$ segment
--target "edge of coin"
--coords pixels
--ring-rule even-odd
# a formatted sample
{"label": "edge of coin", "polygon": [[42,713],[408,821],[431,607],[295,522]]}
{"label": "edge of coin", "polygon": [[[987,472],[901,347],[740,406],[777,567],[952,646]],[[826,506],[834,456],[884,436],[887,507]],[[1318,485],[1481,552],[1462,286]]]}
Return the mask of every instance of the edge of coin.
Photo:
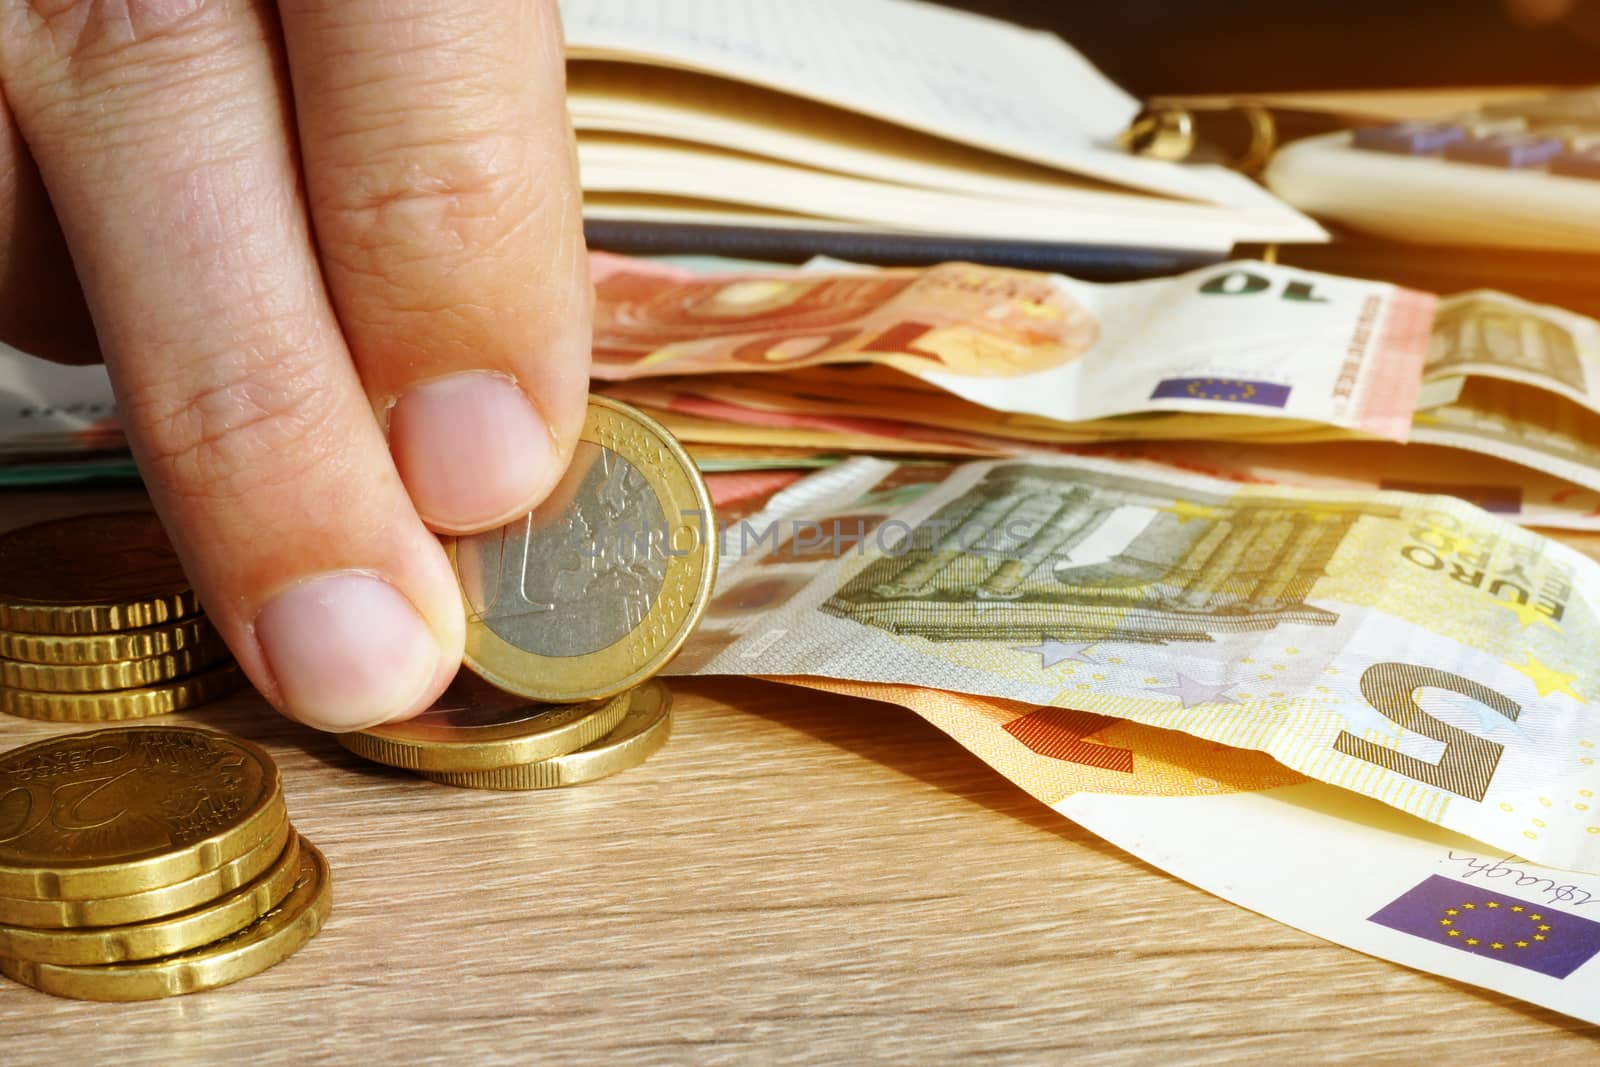
{"label": "edge of coin", "polygon": [[[186,579],[181,587],[168,586],[157,590],[147,589],[128,598],[63,599],[30,597],[13,592],[0,592],[0,629],[35,634],[80,635],[146,628],[183,619],[200,613],[197,595]],[[92,512],[35,521],[0,533],[6,541],[52,528],[60,536],[71,536],[61,529],[83,523],[115,523],[132,518],[160,529],[160,518],[149,508],[126,508],[102,512]],[[163,530],[160,538],[170,547]]]}
{"label": "edge of coin", "polygon": [[188,619],[200,611],[197,595],[191,588],[162,598],[153,598],[146,601],[114,605],[62,604],[36,605],[16,601],[0,604],[0,628],[36,634],[85,635],[147,628]]}
{"label": "edge of coin", "polygon": [[82,967],[32,963],[0,957],[0,973],[43,992],[72,999],[123,1002],[157,999],[217,988],[259,974],[297,952],[319,932],[332,908],[332,874],[325,858],[315,846],[302,840],[300,873],[290,894],[275,908],[233,935],[188,952],[155,960]]}
{"label": "edge of coin", "polygon": [[78,635],[64,634],[33,634],[0,630],[0,657],[31,663],[59,665],[89,665],[144,658],[170,653],[221,637],[203,613],[171,624],[127,631]]}
{"label": "edge of coin", "polygon": [[634,762],[603,766],[603,771],[590,768],[576,769],[564,761],[578,753],[541,762],[481,772],[421,772],[421,776],[430,781],[458,787],[498,791],[530,791],[573,786],[599,781],[641,765],[664,746],[670,736],[672,715],[668,711],[649,732],[638,736],[647,740],[630,753]]}
{"label": "edge of coin", "polygon": [[258,765],[261,774],[260,791],[227,823],[191,841],[119,859],[96,856],[57,856],[48,861],[0,864],[0,896],[29,900],[88,901],[158,890],[189,880],[225,866],[287,822],[281,772],[268,752],[246,739],[194,726],[135,726],[53,736],[0,754],[0,769],[22,758],[46,758],[64,746],[84,747],[108,742],[109,735],[132,737],[156,735],[172,740],[179,735],[202,738],[206,744],[222,747]]}
{"label": "edge of coin", "polygon": [[[622,722],[629,707],[626,693],[591,705],[551,705],[550,712],[588,707],[593,710],[563,726],[523,736],[479,742],[419,741],[387,734],[385,726],[362,732],[337,735],[336,739],[345,748],[363,758],[397,768],[419,772],[457,772],[487,771],[518,764],[535,762],[575,751],[603,738]],[[394,724],[395,733],[404,729],[404,723]]]}
{"label": "edge of coin", "polygon": [[46,929],[98,928],[140,923],[189,911],[257,879],[281,853],[292,831],[285,808],[280,805],[279,818],[261,838],[250,843],[238,857],[215,869],[165,887],[130,894],[90,900],[22,900],[0,897],[0,923]]}
{"label": "edge of coin", "polygon": [[[542,688],[510,677],[493,663],[509,657],[518,662],[528,659],[554,661],[554,657],[542,657],[511,645],[479,620],[463,589],[462,598],[468,621],[463,665],[498,687],[539,702],[566,703],[601,699],[624,693],[659,673],[680,651],[695,630],[714,592],[719,562],[718,546],[702,525],[700,541],[706,561],[705,573],[695,588],[681,626],[644,664],[603,684],[580,689]],[[601,409],[642,426],[688,473],[696,510],[708,524],[715,513],[703,475],[680,441],[658,421],[633,406],[603,395],[591,394],[588,410]],[[446,552],[459,583],[456,537],[446,540]],[[586,413],[585,430],[591,416]]]}
{"label": "edge of coin", "polygon": [[286,843],[270,866],[253,880],[215,900],[175,915],[119,926],[58,929],[0,926],[0,955],[34,963],[74,966],[89,966],[154,959],[190,951],[240,931],[276,907],[293,888],[299,873],[302,838],[291,829]]}
{"label": "edge of coin", "polygon": [[670,691],[660,683],[648,682],[641,687],[660,691],[659,705],[654,717],[642,729],[614,742],[603,738],[582,749],[539,762],[479,772],[423,772],[422,777],[438,783],[460,787],[501,791],[527,791],[572,786],[600,780],[641,765],[665,745],[671,734],[672,718]]}
{"label": "edge of coin", "polygon": [[0,686],[0,711],[17,717],[54,722],[115,722],[153,717],[193,707],[236,691],[245,684],[245,676],[236,663],[230,661],[193,675],[147,687],[101,692],[78,693],[42,692]]}
{"label": "edge of coin", "polygon": [[64,695],[117,692],[133,688],[164,687],[170,683],[186,680],[197,672],[217,665],[228,652],[220,637],[212,637],[173,651],[139,658],[92,664],[45,664],[0,658],[0,688]]}

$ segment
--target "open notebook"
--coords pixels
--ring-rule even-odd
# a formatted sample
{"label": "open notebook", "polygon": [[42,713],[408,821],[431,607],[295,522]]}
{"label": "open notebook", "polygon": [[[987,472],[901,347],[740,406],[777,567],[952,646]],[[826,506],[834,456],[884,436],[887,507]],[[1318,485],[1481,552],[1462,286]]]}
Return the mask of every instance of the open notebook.
{"label": "open notebook", "polygon": [[987,240],[1226,252],[1236,241],[1323,241],[1322,229],[1243,176],[1217,166],[1164,163],[1127,154],[1115,142],[1139,106],[1059,38],[1002,22],[908,0],[562,0],[569,56],[569,101],[578,137],[588,219],[832,231],[870,231]]}

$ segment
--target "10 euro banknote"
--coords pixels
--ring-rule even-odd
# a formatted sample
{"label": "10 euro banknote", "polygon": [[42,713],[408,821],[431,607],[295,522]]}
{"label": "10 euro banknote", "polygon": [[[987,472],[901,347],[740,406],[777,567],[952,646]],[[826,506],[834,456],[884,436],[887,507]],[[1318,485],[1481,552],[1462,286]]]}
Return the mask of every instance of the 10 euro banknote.
{"label": "10 euro banknote", "polygon": [[703,274],[661,264],[596,253],[590,264],[596,285],[593,374],[601,380],[750,371],[789,371],[826,362],[877,363],[992,411],[1070,422],[1136,413],[1181,412],[1307,421],[1405,441],[1418,395],[1435,298],[1392,285],[1243,260],[1153,281],[1095,285],[1058,275],[957,263],[918,269],[877,270],[839,263],[816,269]]}

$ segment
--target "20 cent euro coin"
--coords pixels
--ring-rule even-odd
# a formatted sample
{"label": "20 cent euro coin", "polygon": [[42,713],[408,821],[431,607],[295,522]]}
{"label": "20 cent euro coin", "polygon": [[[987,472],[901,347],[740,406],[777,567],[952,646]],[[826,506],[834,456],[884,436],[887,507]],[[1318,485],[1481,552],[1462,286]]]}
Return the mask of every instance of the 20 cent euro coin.
{"label": "20 cent euro coin", "polygon": [[250,742],[209,731],[183,727],[129,727],[61,735],[0,754],[0,898],[26,901],[88,901],[162,889],[220,868],[258,844],[286,820],[280,776],[269,755]]}
{"label": "20 cent euro coin", "polygon": [[696,467],[675,439],[660,425],[623,403],[593,396],[567,475],[539,508],[498,529],[456,539],[450,549],[468,613],[465,665],[498,687],[537,701],[563,703],[593,700],[626,691],[658,672],[682,646],[701,616],[715,581],[717,550],[711,501]]}

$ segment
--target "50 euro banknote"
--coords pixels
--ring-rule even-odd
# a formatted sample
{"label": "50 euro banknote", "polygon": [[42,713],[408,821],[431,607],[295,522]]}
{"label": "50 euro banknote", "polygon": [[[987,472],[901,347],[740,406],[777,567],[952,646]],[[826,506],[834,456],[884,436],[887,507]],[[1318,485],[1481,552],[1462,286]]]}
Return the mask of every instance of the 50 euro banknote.
{"label": "50 euro banknote", "polygon": [[597,253],[590,262],[596,289],[593,374],[602,380],[744,371],[780,371],[836,362],[880,363],[991,410],[1068,422],[1141,412],[1194,412],[1307,420],[1404,441],[1420,387],[1434,297],[1394,286],[1245,260],[1153,281],[1095,285],[1057,275],[956,263],[921,269],[874,270],[841,265],[826,269],[709,274]]}
{"label": "50 euro banknote", "polygon": [[1592,1022],[1600,1019],[1600,877],[1541,867],[1340,789],[1305,778],[1257,752],[1222,746],[1184,734],[1080,711],[911,686],[782,676],[775,681],[907,706],[1054,810],[1152,865],[1236,904],[1335,943],[1415,968],[1497,991]]}
{"label": "50 euro banknote", "polygon": [[1545,864],[1600,873],[1600,672],[1594,661],[1600,567],[1587,557],[1453,498],[1387,492],[1364,494],[1239,485],[1107,461],[1040,457],[942,466],[858,458],[790,485],[758,512],[723,531],[724,569],[707,617],[672,670],[679,673],[798,675],[915,685],[1079,710],[1179,730],[1223,744],[1264,751],[1292,769]]}

